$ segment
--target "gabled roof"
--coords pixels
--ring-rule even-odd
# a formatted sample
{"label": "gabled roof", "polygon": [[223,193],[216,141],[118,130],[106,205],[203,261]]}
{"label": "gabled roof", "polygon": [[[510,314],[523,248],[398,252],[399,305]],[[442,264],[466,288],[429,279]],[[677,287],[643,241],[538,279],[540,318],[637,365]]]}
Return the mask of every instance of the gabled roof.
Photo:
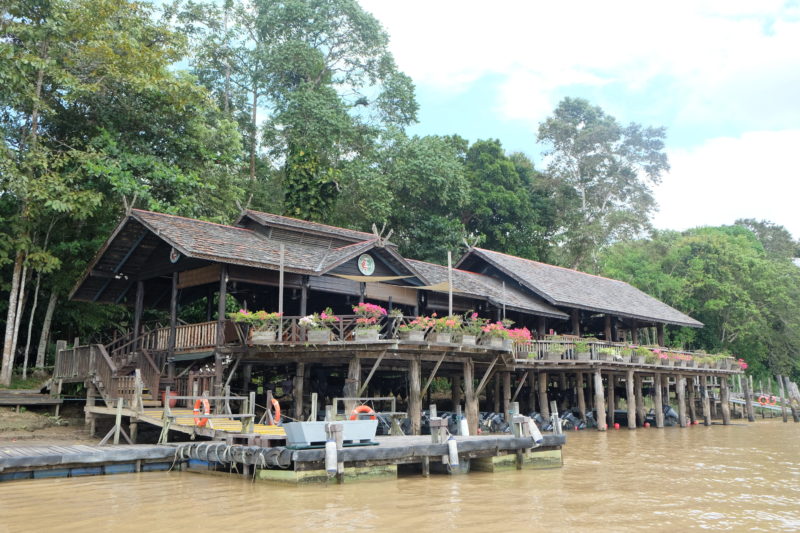
{"label": "gabled roof", "polygon": [[482,262],[493,267],[553,305],[606,313],[648,321],[660,322],[693,327],[702,327],[702,323],[639,290],[625,282],[589,274],[574,270],[538,262],[480,248],[472,248],[458,261],[457,266],[475,270],[477,265]]}
{"label": "gabled roof", "polygon": [[246,217],[263,226],[276,227],[288,229],[320,235],[331,236],[340,238],[354,242],[359,242],[367,240],[373,240],[377,237],[374,234],[307,221],[289,217],[261,212],[252,210],[245,210],[234,225],[240,225]]}
{"label": "gabled roof", "polygon": [[[71,297],[79,300],[111,301],[102,295],[112,289],[119,291],[130,283],[127,276],[147,268],[148,259],[160,242],[166,243],[187,258],[273,270],[279,269],[281,241],[270,239],[254,230],[166,214],[134,209],[119,225],[92,261],[83,277],[72,292]],[[416,272],[394,249],[379,245],[374,235],[363,233],[368,239],[334,248],[323,247],[293,242],[284,243],[284,271],[317,276],[322,275],[365,252],[374,250],[396,269],[419,279],[407,281],[412,284],[426,284],[427,280]]]}
{"label": "gabled roof", "polygon": [[[453,269],[453,288],[468,296],[475,296],[483,299],[487,299],[497,306],[504,304],[509,308],[527,313],[566,320],[569,316],[552,306],[515,287],[508,285],[504,288],[502,281],[485,275],[458,269]],[[446,283],[448,279],[448,268],[444,266],[415,260],[408,261],[433,284]]]}

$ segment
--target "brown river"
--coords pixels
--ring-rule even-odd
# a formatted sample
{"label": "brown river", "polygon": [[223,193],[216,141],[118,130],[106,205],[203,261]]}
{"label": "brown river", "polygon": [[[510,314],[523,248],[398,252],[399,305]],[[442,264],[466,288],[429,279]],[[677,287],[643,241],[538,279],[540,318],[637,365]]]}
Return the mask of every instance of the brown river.
{"label": "brown river", "polygon": [[177,532],[302,531],[402,531],[408,533],[458,531],[533,531],[547,528],[558,531],[623,531],[638,530],[678,532],[688,530],[755,531],[800,531],[800,424],[766,420],[748,425],[608,431],[604,434],[591,431],[569,433],[562,469],[472,474],[462,476],[402,477],[396,480],[337,485],[298,487],[248,482],[239,477],[218,476],[184,472],[130,474],[79,478],[20,481],[0,483],[0,532],[72,531],[76,532],[171,531]]}

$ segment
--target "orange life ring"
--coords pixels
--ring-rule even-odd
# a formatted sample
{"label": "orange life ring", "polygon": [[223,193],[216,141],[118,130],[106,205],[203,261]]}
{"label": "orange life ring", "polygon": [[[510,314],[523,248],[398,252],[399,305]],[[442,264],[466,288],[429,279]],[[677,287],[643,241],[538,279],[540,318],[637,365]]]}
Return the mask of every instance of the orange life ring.
{"label": "orange life ring", "polygon": [[277,425],[280,422],[281,418],[281,410],[279,402],[274,398],[272,398],[271,403],[274,411],[273,420],[273,424]]}
{"label": "orange life ring", "polygon": [[359,414],[369,414],[373,415],[370,417],[371,421],[376,419],[375,415],[375,411],[367,405],[360,405],[353,409],[349,418],[351,420],[359,420]]}
{"label": "orange life ring", "polygon": [[198,398],[194,405],[193,412],[195,416],[194,419],[195,425],[198,427],[203,427],[208,423],[208,418],[202,417],[197,416],[201,414],[200,408],[202,405],[203,409],[203,414],[209,415],[211,411],[209,401],[205,398]]}
{"label": "orange life ring", "polygon": [[771,406],[775,406],[777,403],[777,397],[773,396],[771,396],[771,400],[769,405]]}
{"label": "orange life ring", "polygon": [[769,401],[769,399],[764,395],[763,395],[759,397],[759,400],[758,400],[761,405],[764,406],[768,405]]}

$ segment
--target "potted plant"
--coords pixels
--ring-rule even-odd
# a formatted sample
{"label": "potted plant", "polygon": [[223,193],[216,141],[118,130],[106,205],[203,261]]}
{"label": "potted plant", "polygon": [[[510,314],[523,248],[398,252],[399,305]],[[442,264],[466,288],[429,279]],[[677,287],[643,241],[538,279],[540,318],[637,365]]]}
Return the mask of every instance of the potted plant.
{"label": "potted plant", "polygon": [[643,346],[639,346],[633,350],[631,361],[632,363],[641,364],[645,363],[648,357],[651,357],[653,361],[655,361],[655,357],[650,349]]}
{"label": "potted plant", "polygon": [[460,331],[461,327],[461,316],[446,316],[444,317],[436,318],[433,325],[433,330],[429,337],[429,341],[436,343],[450,343],[452,340],[452,335]]}
{"label": "potted plant", "polygon": [[560,342],[551,342],[546,345],[544,355],[544,359],[550,361],[560,361],[567,349],[566,345]]}
{"label": "potted plant", "polygon": [[483,326],[489,321],[487,319],[479,318],[477,312],[472,312],[465,315],[462,321],[461,327],[460,344],[468,346],[472,346],[476,345],[478,336],[481,334]]}
{"label": "potted plant", "polygon": [[582,341],[576,341],[574,346],[575,356],[576,359],[582,361],[586,361],[590,360],[591,353],[590,352],[590,346],[588,342],[580,340]]}
{"label": "potted plant", "polygon": [[748,365],[744,359],[740,358],[737,361],[736,359],[736,363],[742,371],[746,370],[748,367]]}
{"label": "potted plant", "polygon": [[658,354],[656,353],[657,349],[656,350],[652,350],[648,349],[647,354],[643,355],[644,361],[644,363],[653,365],[658,363]]}
{"label": "potted plant", "polygon": [[269,313],[263,310],[255,311],[249,311],[241,308],[239,311],[227,314],[229,318],[238,324],[249,326],[249,331],[250,341],[254,344],[267,344],[275,342],[280,321],[282,314],[277,312]]}
{"label": "potted plant", "polygon": [[506,341],[510,344],[508,330],[506,326],[503,322],[498,322],[494,323],[488,322],[481,327],[482,333],[482,344],[494,348],[503,348],[507,346]]}
{"label": "potted plant", "polygon": [[695,365],[695,358],[690,354],[687,353],[683,354],[683,366],[688,367],[694,367]]}
{"label": "potted plant", "polygon": [[407,323],[399,326],[398,329],[399,336],[401,340],[417,342],[423,342],[425,339],[425,335],[428,330],[433,327],[435,320],[432,318],[424,316],[420,316],[415,318]]}
{"label": "potted plant", "polygon": [[716,365],[718,369],[726,370],[730,370],[730,361],[727,355],[722,354],[715,356]]}
{"label": "potted plant", "polygon": [[609,361],[613,359],[616,354],[615,349],[610,347],[603,347],[598,350],[598,360],[605,361]]}
{"label": "potted plant", "polygon": [[509,338],[513,345],[523,346],[530,342],[532,338],[532,333],[525,327],[520,328],[509,329]]}
{"label": "potted plant", "polygon": [[337,320],[338,320],[330,307],[319,313],[316,313],[303,317],[299,320],[299,325],[306,330],[306,341],[312,343],[322,343],[329,342],[331,338],[331,329]]}
{"label": "potted plant", "polygon": [[620,355],[620,362],[629,363],[631,362],[631,358],[634,352],[634,347],[621,347],[619,357]]}
{"label": "potted plant", "polygon": [[658,364],[664,366],[674,366],[674,359],[672,355],[666,352],[659,350],[654,350],[654,352],[658,358]]}
{"label": "potted plant", "polygon": [[380,320],[387,315],[386,309],[376,304],[366,303],[360,303],[352,307],[354,314],[356,315],[355,340],[363,342],[373,342],[379,339]]}

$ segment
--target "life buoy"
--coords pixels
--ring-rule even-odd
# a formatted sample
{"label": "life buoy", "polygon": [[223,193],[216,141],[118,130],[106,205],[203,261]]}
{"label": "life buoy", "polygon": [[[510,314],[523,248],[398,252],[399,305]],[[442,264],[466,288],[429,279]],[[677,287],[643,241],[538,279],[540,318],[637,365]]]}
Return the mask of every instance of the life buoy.
{"label": "life buoy", "polygon": [[777,397],[773,396],[771,396],[771,400],[769,405],[771,406],[775,406],[777,403]]}
{"label": "life buoy", "polygon": [[198,398],[195,403],[193,409],[195,426],[199,427],[203,427],[208,423],[208,418],[198,416],[202,413],[201,412],[200,408],[202,405],[203,409],[202,414],[209,415],[211,411],[209,401],[205,398]]}
{"label": "life buoy", "polygon": [[370,419],[375,420],[376,419],[375,415],[375,411],[367,405],[360,405],[353,409],[349,418],[351,420],[359,420],[359,414],[371,414]]}
{"label": "life buoy", "polygon": [[769,404],[769,399],[764,395],[763,395],[759,397],[759,403],[763,406],[765,406]]}
{"label": "life buoy", "polygon": [[277,425],[281,419],[281,410],[279,402],[274,398],[272,398],[271,403],[274,411],[273,418],[273,424]]}

